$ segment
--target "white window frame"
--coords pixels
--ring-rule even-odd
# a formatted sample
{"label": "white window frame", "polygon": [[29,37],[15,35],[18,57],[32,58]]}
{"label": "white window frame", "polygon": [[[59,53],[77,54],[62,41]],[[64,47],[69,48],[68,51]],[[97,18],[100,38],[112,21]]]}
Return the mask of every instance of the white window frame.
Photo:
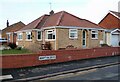
{"label": "white window frame", "polygon": [[[94,39],[98,39],[98,30],[91,30],[91,38]],[[95,38],[92,37],[93,33],[95,36]]]}
{"label": "white window frame", "polygon": [[[69,29],[69,38],[72,39],[77,39],[78,37],[78,29]],[[71,33],[75,33],[77,35],[73,37],[71,37]],[[74,31],[73,32],[73,30],[74,30]],[[76,31],[77,32],[75,32],[75,31]]]}
{"label": "white window frame", "polygon": [[[32,36],[32,31],[28,31],[27,33],[26,31],[26,41],[32,41]],[[31,38],[29,39],[28,40],[28,35],[31,34],[30,36]]]}
{"label": "white window frame", "polygon": [[[39,30],[37,32],[37,40],[40,41],[42,40],[42,32],[43,31]],[[38,32],[41,32],[41,37],[40,35],[41,39],[38,39]]]}
{"label": "white window frame", "polygon": [[[23,40],[23,33],[17,33],[17,40]],[[22,38],[19,37],[20,35],[21,37]]]}
{"label": "white window frame", "polygon": [[12,34],[8,33],[7,36],[8,42],[10,42],[10,35]]}
{"label": "white window frame", "polygon": [[[52,41],[56,40],[56,30],[54,29],[52,30],[46,30],[46,40],[48,41]],[[52,34],[52,39],[48,39],[48,34]],[[55,39],[53,39],[53,35],[55,35]],[[50,31],[51,31],[51,32],[50,33]]]}

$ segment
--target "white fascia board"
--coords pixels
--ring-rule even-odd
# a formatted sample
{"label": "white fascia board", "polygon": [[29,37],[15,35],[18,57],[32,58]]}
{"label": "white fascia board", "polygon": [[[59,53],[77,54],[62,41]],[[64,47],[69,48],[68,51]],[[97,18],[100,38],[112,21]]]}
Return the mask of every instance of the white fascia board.
{"label": "white fascia board", "polygon": [[55,26],[49,26],[51,27],[46,27],[42,28],[42,30],[51,29],[53,29],[57,27]]}
{"label": "white fascia board", "polygon": [[104,30],[106,29],[100,28],[94,28],[90,27],[92,28],[83,27],[71,26],[55,26],[55,28],[62,28],[75,29],[82,29],[93,30],[93,29],[96,30]]}
{"label": "white fascia board", "polygon": [[111,12],[108,12],[117,18],[120,19],[120,17]]}
{"label": "white fascia board", "polygon": [[111,34],[115,32],[116,31],[120,31],[120,29],[116,29],[112,31],[111,30]]}

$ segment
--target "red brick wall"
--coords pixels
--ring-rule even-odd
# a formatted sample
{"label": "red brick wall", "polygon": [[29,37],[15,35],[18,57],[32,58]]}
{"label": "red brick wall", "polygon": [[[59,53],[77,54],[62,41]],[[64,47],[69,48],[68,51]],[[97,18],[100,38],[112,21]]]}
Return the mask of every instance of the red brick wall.
{"label": "red brick wall", "polygon": [[119,24],[120,20],[118,19],[114,16],[109,13],[99,24],[101,27],[108,28],[109,29],[119,27],[120,29],[120,22]]}
{"label": "red brick wall", "polygon": [[[47,64],[54,63],[69,61],[74,60],[84,59],[89,58],[93,58],[105,56],[120,55],[120,47],[112,48],[114,47],[107,47],[105,48],[101,48],[87,49],[71,50],[58,50],[54,51],[56,50],[49,51],[51,50],[41,51],[40,52],[36,54],[20,55],[3,56],[0,56],[0,59],[2,58],[2,62],[0,61],[0,65],[1,63],[0,68],[18,68],[23,67],[34,66]],[[39,55],[40,56],[46,56],[49,55],[56,55],[56,60],[46,60],[44,61],[38,60]]]}

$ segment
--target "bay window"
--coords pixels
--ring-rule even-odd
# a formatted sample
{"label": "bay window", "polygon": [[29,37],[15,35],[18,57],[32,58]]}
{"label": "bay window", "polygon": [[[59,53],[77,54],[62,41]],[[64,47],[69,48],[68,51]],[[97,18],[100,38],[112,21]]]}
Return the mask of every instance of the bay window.
{"label": "bay window", "polygon": [[47,30],[46,33],[46,39],[50,40],[54,40],[55,38],[55,30]]}

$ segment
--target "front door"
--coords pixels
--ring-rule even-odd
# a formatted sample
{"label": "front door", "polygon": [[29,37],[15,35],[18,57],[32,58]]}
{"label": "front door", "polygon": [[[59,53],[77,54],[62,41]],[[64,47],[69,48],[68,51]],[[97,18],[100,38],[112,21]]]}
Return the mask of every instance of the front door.
{"label": "front door", "polygon": [[85,48],[86,48],[86,31],[84,29],[83,34],[82,43],[82,47]]}

